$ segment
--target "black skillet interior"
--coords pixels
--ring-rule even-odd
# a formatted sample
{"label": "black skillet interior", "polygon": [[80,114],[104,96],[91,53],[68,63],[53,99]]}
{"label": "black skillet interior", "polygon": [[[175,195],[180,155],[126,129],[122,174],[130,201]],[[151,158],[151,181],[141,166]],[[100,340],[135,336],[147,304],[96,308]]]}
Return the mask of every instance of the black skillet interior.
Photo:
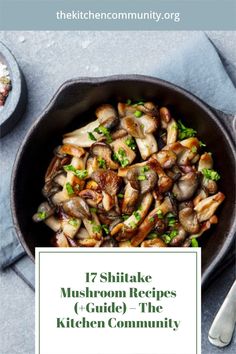
{"label": "black skillet interior", "polygon": [[118,76],[105,78],[73,80],[66,83],[61,87],[39,119],[28,134],[18,154],[12,176],[12,208],[14,222],[19,236],[29,255],[33,258],[35,246],[50,246],[49,242],[50,230],[42,224],[35,225],[32,221],[32,216],[42,200],[41,190],[43,186],[43,179],[45,171],[53,154],[54,148],[61,143],[62,134],[76,128],[83,126],[90,120],[94,119],[94,108],[101,103],[123,101],[128,98],[132,100],[149,99],[169,107],[174,117],[181,118],[186,125],[196,129],[201,140],[207,144],[207,150],[212,151],[215,164],[215,169],[220,172],[221,178],[219,188],[226,196],[226,200],[218,212],[219,224],[215,226],[202,238],[202,272],[204,281],[224,255],[233,239],[235,190],[234,186],[235,176],[235,159],[231,143],[214,114],[199,100],[181,89],[161,80],[139,76]]}

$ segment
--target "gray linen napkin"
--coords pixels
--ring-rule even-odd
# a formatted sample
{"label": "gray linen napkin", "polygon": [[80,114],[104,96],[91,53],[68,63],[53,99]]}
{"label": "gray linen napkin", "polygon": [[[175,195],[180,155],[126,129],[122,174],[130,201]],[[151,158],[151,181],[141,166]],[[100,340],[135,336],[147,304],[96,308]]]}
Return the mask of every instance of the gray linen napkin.
{"label": "gray linen napkin", "polygon": [[[211,106],[225,113],[217,112],[223,121],[230,132],[232,137],[235,131],[235,119],[233,120],[236,110],[236,90],[231,78],[235,78],[235,68],[229,63],[222,59],[216,49],[207,37],[203,33],[199,32],[195,39],[184,42],[181,47],[174,49],[163,62],[159,62],[158,66],[155,70],[151,70],[146,74],[161,78],[174,83],[188,90],[198,96]],[[34,288],[34,264],[24,253],[23,249],[16,237],[10,214],[9,198],[10,176],[2,174],[0,183],[1,187],[0,195],[1,199],[0,206],[1,210],[0,221],[0,227],[1,233],[0,242],[0,267],[5,268],[11,265],[15,272],[25,280],[28,285]]]}

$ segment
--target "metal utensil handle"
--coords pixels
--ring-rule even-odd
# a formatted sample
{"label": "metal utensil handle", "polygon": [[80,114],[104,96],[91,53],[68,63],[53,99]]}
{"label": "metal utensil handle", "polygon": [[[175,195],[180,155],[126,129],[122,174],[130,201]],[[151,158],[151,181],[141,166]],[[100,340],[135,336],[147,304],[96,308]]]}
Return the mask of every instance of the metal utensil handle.
{"label": "metal utensil handle", "polygon": [[236,280],[232,286],[222,305],[215,318],[210,329],[208,336],[209,341],[214,345],[218,347],[222,347],[227,346],[230,342],[232,338],[235,326],[236,320]]}

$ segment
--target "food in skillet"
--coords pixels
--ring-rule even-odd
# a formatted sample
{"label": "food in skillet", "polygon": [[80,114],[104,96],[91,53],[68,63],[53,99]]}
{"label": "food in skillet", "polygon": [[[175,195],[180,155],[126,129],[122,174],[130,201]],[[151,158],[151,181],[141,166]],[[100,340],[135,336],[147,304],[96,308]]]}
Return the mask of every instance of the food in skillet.
{"label": "food in skillet", "polygon": [[197,131],[187,127],[180,121],[173,118],[168,108],[164,107],[158,108],[153,102],[141,102],[133,103],[129,100],[125,103],[118,103],[117,109],[109,104],[103,104],[95,110],[96,120],[83,127],[64,135],[62,145],[58,147],[46,173],[43,194],[46,200],[41,204],[32,219],[36,222],[43,222],[53,230],[52,241],[52,246],[61,247],[163,247],[170,246],[197,247],[199,237],[214,224],[219,222],[215,212],[226,196],[217,189],[217,180],[221,177],[213,168],[212,154],[204,151],[205,144],[196,137]]}

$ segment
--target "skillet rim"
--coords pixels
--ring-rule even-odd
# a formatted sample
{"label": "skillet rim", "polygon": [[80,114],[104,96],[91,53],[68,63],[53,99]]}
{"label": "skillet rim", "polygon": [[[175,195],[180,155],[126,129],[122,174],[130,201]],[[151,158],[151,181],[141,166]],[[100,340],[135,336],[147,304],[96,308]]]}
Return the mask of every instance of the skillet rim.
{"label": "skillet rim", "polygon": [[[35,258],[31,252],[20,229],[17,216],[15,198],[16,200],[16,180],[22,156],[24,154],[25,148],[30,140],[30,136],[32,135],[46,115],[53,107],[59,95],[69,86],[77,84],[89,84],[93,86],[104,84],[108,82],[129,81],[137,81],[149,83],[165,87],[184,96],[192,102],[199,106],[214,122],[222,134],[227,140],[232,154],[234,158],[234,169],[235,167],[236,153],[234,144],[226,128],[222,123],[216,113],[214,113],[213,109],[198,97],[181,87],[164,80],[150,76],[134,74],[131,75],[127,74],[122,75],[115,75],[100,77],[81,77],[68,80],[63,83],[56,91],[47,105],[42,111],[31,126],[25,136],[16,155],[16,157],[12,169],[10,185],[10,198],[11,212],[13,223],[17,236],[31,260],[34,262]],[[201,278],[202,286],[204,286],[211,273],[222,260],[232,245],[236,236],[235,232],[236,226],[236,217],[232,222],[232,226],[221,249],[220,250],[217,255],[204,271]],[[234,205],[234,213],[232,213],[231,219],[233,219],[235,211],[235,202]]]}

